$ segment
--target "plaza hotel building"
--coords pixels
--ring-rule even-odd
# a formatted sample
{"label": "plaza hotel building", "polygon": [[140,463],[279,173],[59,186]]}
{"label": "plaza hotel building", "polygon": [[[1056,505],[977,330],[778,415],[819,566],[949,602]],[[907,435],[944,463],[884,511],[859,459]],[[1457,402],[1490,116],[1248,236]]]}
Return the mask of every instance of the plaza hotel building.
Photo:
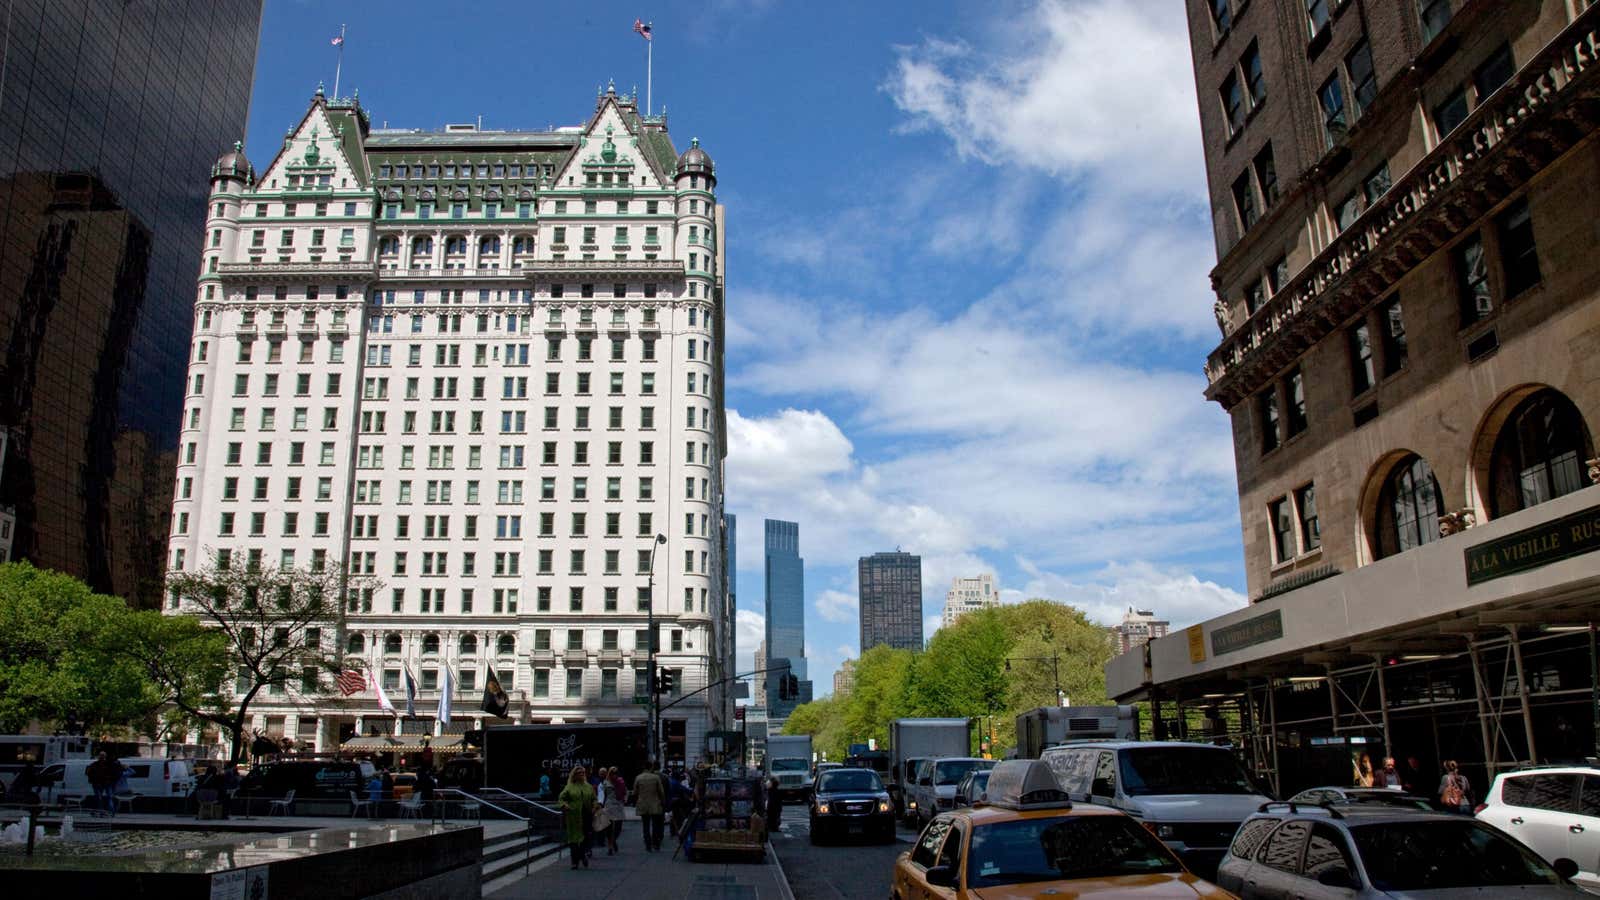
{"label": "plaza hotel building", "polygon": [[[663,713],[667,758],[697,759],[707,733],[732,721],[731,696],[715,684],[732,672],[731,607],[724,588],[723,218],[713,161],[696,141],[679,155],[663,115],[644,115],[633,97],[603,90],[585,125],[541,131],[496,131],[456,124],[437,131],[374,129],[358,98],[327,98],[320,87],[273,160],[258,172],[237,148],[215,163],[194,315],[167,563],[172,572],[208,567],[332,570],[343,565],[369,585],[349,592],[340,632],[314,635],[350,667],[371,670],[398,704],[408,669],[419,686],[418,719],[399,722],[401,732],[428,733],[448,668],[456,685],[454,732],[483,724],[478,700],[491,669],[508,691],[513,723],[645,720],[648,606],[653,602],[661,668],[675,676],[666,704],[713,684]],[[252,706],[255,727],[309,749],[330,751],[354,735],[391,730],[371,691],[342,700],[327,678],[264,690]]]}
{"label": "plaza hotel building", "polygon": [[1158,734],[1229,742],[1283,795],[1314,784],[1348,784],[1354,760],[1394,755],[1424,793],[1434,791],[1443,761],[1457,760],[1481,794],[1493,774],[1519,765],[1596,756],[1600,749],[1595,623],[1600,621],[1600,490],[1594,428],[1600,423],[1600,142],[1600,8],[1582,0],[1186,0],[1218,261],[1211,284],[1221,340],[1205,361],[1207,396],[1230,416],[1250,604],[1115,657],[1106,668],[1110,696],[1153,701]]}

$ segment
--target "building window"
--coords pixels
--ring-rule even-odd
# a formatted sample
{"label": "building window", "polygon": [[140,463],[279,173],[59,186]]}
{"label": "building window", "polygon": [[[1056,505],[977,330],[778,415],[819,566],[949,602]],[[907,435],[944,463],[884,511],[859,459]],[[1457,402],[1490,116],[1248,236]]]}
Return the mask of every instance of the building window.
{"label": "building window", "polygon": [[1424,42],[1430,42],[1445,29],[1452,17],[1451,0],[1418,0],[1419,15]]}
{"label": "building window", "polygon": [[1230,6],[1232,0],[1210,0],[1210,7],[1218,41],[1230,31],[1232,23],[1232,12]]}
{"label": "building window", "polygon": [[1269,515],[1273,541],[1274,564],[1281,564],[1291,560],[1296,556],[1294,530],[1294,515],[1287,497],[1272,501],[1269,505]]}
{"label": "building window", "polygon": [[1358,118],[1370,108],[1378,93],[1378,85],[1374,69],[1370,45],[1364,36],[1345,58],[1346,70],[1350,80],[1354,118]]}
{"label": "building window", "polygon": [[1410,455],[1394,466],[1386,480],[1378,501],[1376,555],[1382,558],[1431,542],[1439,537],[1438,520],[1443,511],[1440,489],[1430,466],[1420,456]]}
{"label": "building window", "polygon": [[1279,188],[1272,147],[1269,141],[1254,158],[1253,165],[1262,196],[1264,208],[1270,208],[1277,200],[1279,196]]}
{"label": "building window", "polygon": [[1291,437],[1304,431],[1308,426],[1306,401],[1304,393],[1304,378],[1302,370],[1296,369],[1285,381],[1285,392],[1287,399],[1286,418],[1287,434]]}
{"label": "building window", "polygon": [[1362,209],[1359,195],[1353,192],[1335,207],[1334,218],[1337,232],[1342,233],[1358,218]]}
{"label": "building window", "polygon": [[1529,207],[1525,197],[1513,203],[1497,217],[1496,221],[1499,250],[1505,277],[1505,297],[1513,298],[1542,280]]}
{"label": "building window", "polygon": [[1320,529],[1317,515],[1314,484],[1307,484],[1295,493],[1295,502],[1299,518],[1301,548],[1304,553],[1320,547]]}
{"label": "building window", "polygon": [[582,695],[583,668],[568,668],[566,672],[566,689],[565,696],[569,699],[581,699]]}
{"label": "building window", "polygon": [[1363,322],[1350,329],[1348,333],[1352,379],[1352,394],[1358,396],[1372,388],[1376,381],[1376,374],[1369,325]]}
{"label": "building window", "polygon": [[1385,375],[1393,375],[1405,366],[1407,359],[1407,345],[1400,298],[1395,297],[1384,304],[1380,309],[1380,325],[1382,329],[1383,347],[1383,363]]}
{"label": "building window", "polygon": [[1252,108],[1259,107],[1266,98],[1266,88],[1260,53],[1256,42],[1252,41],[1241,58],[1240,67],[1244,74],[1251,102]]}
{"label": "building window", "polygon": [[1322,32],[1329,22],[1329,5],[1327,0],[1306,0],[1306,7],[1311,38],[1314,38]]}
{"label": "building window", "polygon": [[1363,193],[1369,208],[1391,188],[1392,181],[1387,163],[1385,162],[1378,167],[1363,180]]}
{"label": "building window", "polygon": [[1458,88],[1433,108],[1433,117],[1438,137],[1442,138],[1456,129],[1466,118],[1469,111],[1465,89]]}
{"label": "building window", "polygon": [[1219,90],[1219,95],[1229,126],[1230,137],[1238,134],[1245,124],[1246,109],[1243,88],[1236,72],[1230,72],[1224,80]]}
{"label": "building window", "polygon": [[1254,190],[1250,177],[1250,173],[1246,171],[1239,176],[1233,184],[1232,191],[1241,228],[1241,232],[1250,230],[1258,219],[1258,214]]}
{"label": "building window", "polygon": [[1280,445],[1278,400],[1275,387],[1270,387],[1257,396],[1258,420],[1261,430],[1261,445],[1263,454],[1275,449]]}
{"label": "building window", "polygon": [[1323,115],[1326,145],[1331,148],[1343,140],[1347,132],[1348,125],[1346,117],[1344,96],[1339,74],[1335,72],[1322,85],[1317,92]]}
{"label": "building window", "polygon": [[1486,99],[1515,73],[1515,64],[1508,44],[1503,43],[1474,71],[1473,82],[1477,102],[1481,104]]}
{"label": "building window", "polygon": [[1496,517],[1531,507],[1585,487],[1584,460],[1592,457],[1592,445],[1583,419],[1571,401],[1556,391],[1540,390],[1519,404],[1507,419],[1495,443],[1490,469],[1491,486],[1490,513]]}
{"label": "building window", "polygon": [[1494,302],[1489,286],[1485,250],[1481,233],[1474,233],[1455,248],[1454,259],[1460,286],[1460,313],[1463,327],[1487,317],[1493,312]]}

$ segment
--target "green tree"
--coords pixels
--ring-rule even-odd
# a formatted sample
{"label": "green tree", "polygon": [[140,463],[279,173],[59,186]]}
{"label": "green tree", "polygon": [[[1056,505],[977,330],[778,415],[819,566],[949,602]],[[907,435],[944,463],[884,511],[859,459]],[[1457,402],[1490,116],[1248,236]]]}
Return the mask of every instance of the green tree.
{"label": "green tree", "polygon": [[865,743],[874,738],[880,746],[887,746],[889,721],[907,715],[910,708],[909,680],[914,658],[913,651],[878,645],[867,650],[857,661],[853,689],[841,702],[842,729],[847,743]]}
{"label": "green tree", "polygon": [[19,562],[0,565],[0,729],[17,732],[33,721],[56,724],[72,716],[92,729],[119,728],[148,715],[159,705],[159,692],[137,667],[115,653],[111,642],[136,614],[119,598],[94,593],[86,584],[66,575]]}

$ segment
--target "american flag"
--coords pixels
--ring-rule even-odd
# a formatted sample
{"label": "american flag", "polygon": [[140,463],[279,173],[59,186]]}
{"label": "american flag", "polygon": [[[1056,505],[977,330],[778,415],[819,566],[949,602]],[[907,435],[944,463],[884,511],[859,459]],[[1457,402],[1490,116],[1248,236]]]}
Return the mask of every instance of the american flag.
{"label": "american flag", "polygon": [[349,696],[363,692],[367,685],[366,675],[362,672],[354,670],[343,670],[337,678],[337,686],[343,695]]}
{"label": "american flag", "polygon": [[344,42],[344,37],[342,34],[331,39],[331,44],[334,46],[341,46]]}
{"label": "american flag", "polygon": [[642,36],[646,41],[652,41],[652,26],[636,18],[633,28],[634,31]]}

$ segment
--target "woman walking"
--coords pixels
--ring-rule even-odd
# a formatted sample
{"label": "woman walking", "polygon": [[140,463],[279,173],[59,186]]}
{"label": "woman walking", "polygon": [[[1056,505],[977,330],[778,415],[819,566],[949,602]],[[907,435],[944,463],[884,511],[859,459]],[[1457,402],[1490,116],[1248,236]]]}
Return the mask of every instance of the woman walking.
{"label": "woman walking", "polygon": [[588,784],[585,767],[579,766],[572,770],[568,783],[559,795],[559,805],[564,811],[565,840],[568,845],[572,868],[588,867],[588,834],[591,816],[596,805],[595,790]]}
{"label": "woman walking", "polygon": [[622,818],[627,813],[621,806],[627,802],[627,781],[622,780],[622,770],[617,767],[612,767],[602,774],[605,779],[605,816],[611,820],[611,825],[605,830],[606,855],[616,855],[616,841],[622,833]]}
{"label": "woman walking", "polygon": [[1454,760],[1447,760],[1444,765],[1446,770],[1439,787],[1440,804],[1453,811],[1471,814],[1473,806],[1470,783],[1466,776],[1460,773],[1458,763]]}

